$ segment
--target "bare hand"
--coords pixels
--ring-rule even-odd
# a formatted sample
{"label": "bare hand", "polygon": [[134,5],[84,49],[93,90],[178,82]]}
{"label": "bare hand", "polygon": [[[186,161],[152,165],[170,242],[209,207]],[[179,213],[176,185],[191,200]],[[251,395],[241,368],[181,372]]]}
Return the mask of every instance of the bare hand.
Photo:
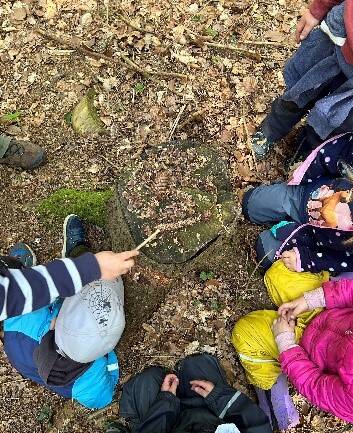
{"label": "bare hand", "polygon": [[165,378],[161,387],[161,391],[169,392],[173,394],[174,395],[176,395],[177,385],[178,387],[179,381],[179,380],[175,374],[167,374]]}
{"label": "bare hand", "polygon": [[296,42],[299,43],[305,39],[309,34],[313,28],[317,26],[320,22],[320,21],[315,18],[311,13],[309,9],[306,9],[298,23],[295,36],[296,36]]}
{"label": "bare hand", "polygon": [[277,337],[279,334],[290,331],[294,331],[295,327],[295,320],[291,319],[288,321],[286,318],[280,317],[279,318],[274,320],[272,327],[272,329],[274,337]]}
{"label": "bare hand", "polygon": [[194,380],[190,382],[191,386],[191,390],[192,390],[204,398],[206,398],[214,388],[215,385],[211,382],[202,380]]}
{"label": "bare hand", "polygon": [[296,259],[296,254],[294,250],[289,250],[291,251],[286,251],[282,253],[281,257],[284,264],[288,269],[295,272],[296,271],[297,271],[296,265],[297,257]]}
{"label": "bare hand", "polygon": [[310,310],[309,309],[309,308],[304,296],[302,296],[290,302],[285,303],[280,306],[278,310],[278,314],[282,317],[288,321],[288,320],[297,318],[300,314]]}
{"label": "bare hand", "polygon": [[135,263],[132,257],[136,257],[140,252],[133,250],[119,253],[115,253],[111,251],[105,251],[95,254],[98,263],[101,271],[101,279],[111,280],[115,279],[119,276],[128,273]]}

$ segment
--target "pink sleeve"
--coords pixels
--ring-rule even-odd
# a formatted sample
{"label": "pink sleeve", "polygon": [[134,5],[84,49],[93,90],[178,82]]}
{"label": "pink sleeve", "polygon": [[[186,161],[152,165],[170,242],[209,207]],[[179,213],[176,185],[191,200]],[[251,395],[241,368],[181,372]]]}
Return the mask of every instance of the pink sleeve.
{"label": "pink sleeve", "polygon": [[323,283],[322,287],[323,287],[326,304],[326,309],[339,308],[348,308],[353,307],[353,280],[347,279],[343,279],[336,281],[330,281]]}
{"label": "pink sleeve", "polygon": [[309,8],[312,15],[317,19],[321,21],[333,7],[343,2],[345,0],[313,0]]}
{"label": "pink sleeve", "polygon": [[316,308],[324,308],[326,307],[326,303],[323,289],[320,286],[320,288],[306,292],[303,295],[310,311]]}
{"label": "pink sleeve", "polygon": [[301,346],[296,346],[280,354],[279,361],[280,361],[282,370],[288,377],[297,390],[313,404],[326,411],[331,413],[340,418],[349,422],[353,422],[353,399],[352,388],[348,383],[344,383],[341,377],[337,375],[323,373],[316,364],[311,361],[306,351]]}

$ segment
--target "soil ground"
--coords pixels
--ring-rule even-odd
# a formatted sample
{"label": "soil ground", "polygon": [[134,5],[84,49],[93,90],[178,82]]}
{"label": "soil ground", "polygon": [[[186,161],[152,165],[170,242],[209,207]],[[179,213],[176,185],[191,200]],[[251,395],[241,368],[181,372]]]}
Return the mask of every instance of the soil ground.
{"label": "soil ground", "polygon": [[[2,0],[0,4],[0,96],[0,115],[19,110],[22,116],[18,123],[2,126],[2,132],[40,144],[47,152],[47,164],[33,172],[18,171],[4,166],[0,167],[0,182],[2,194],[0,248],[4,254],[15,241],[29,241],[42,263],[58,256],[61,250],[61,227],[42,222],[35,210],[36,204],[57,189],[63,187],[94,190],[112,188],[119,173],[147,144],[160,143],[170,138],[193,138],[218,149],[229,164],[235,192],[239,195],[248,184],[280,178],[284,174],[283,161],[292,148],[284,143],[265,161],[256,165],[248,149],[248,138],[262,119],[271,101],[284,87],[282,72],[283,63],[294,49],[292,36],[303,2],[299,0],[230,1],[180,0],[124,0],[117,2],[86,0],[27,0],[13,2]],[[229,341],[230,331],[237,318],[249,311],[270,306],[255,265],[253,246],[258,229],[244,223],[239,224],[239,254],[234,258],[233,272],[216,274],[210,282],[202,282],[196,273],[185,276],[138,331],[125,337],[125,342],[119,349],[123,381],[147,365],[158,363],[171,367],[183,355],[204,349],[220,356],[232,383],[247,392],[246,381]],[[103,432],[105,420],[116,417],[118,404],[102,412],[89,412],[19,377],[0,352],[0,432],[32,433]],[[93,50],[117,58],[123,53],[144,68],[187,74],[188,80],[159,76],[157,83],[126,67],[125,62],[115,65],[86,57],[69,47],[45,40],[35,32],[36,27],[84,44]],[[97,108],[108,134],[86,138],[76,135],[64,118],[90,88],[95,88]],[[303,422],[295,432],[349,432],[350,427],[310,406],[304,399],[293,392],[294,399],[303,414]],[[102,231],[91,227],[89,231],[90,240],[96,249],[109,242]],[[207,36],[206,42],[235,45],[246,51],[238,52],[206,46],[199,35]],[[158,277],[137,266],[130,278],[145,280]],[[128,25],[120,19],[118,8],[132,24]],[[173,133],[173,124],[179,116],[178,126]],[[197,43],[192,43],[190,36],[196,35]],[[211,262],[205,271],[213,271]]]}

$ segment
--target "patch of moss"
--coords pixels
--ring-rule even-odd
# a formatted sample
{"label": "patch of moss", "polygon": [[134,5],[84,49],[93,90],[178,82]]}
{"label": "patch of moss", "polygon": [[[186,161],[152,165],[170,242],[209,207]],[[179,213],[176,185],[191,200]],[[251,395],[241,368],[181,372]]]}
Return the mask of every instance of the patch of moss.
{"label": "patch of moss", "polygon": [[83,191],[79,190],[62,188],[57,190],[47,198],[41,201],[37,206],[37,210],[40,216],[47,220],[62,220],[69,214],[75,214],[81,217],[84,221],[103,227],[105,226],[107,215],[107,210],[106,203],[113,195],[113,190],[95,191]]}

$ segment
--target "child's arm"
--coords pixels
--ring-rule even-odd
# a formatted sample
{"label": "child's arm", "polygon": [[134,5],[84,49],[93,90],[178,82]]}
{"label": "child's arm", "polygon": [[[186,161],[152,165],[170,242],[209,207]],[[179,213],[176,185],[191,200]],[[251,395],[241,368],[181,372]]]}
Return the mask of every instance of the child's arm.
{"label": "child's arm", "polygon": [[337,281],[330,281],[323,283],[323,286],[322,286],[324,294],[326,307],[327,309],[336,308],[353,308],[353,280],[347,279],[341,279]]}
{"label": "child's arm", "polygon": [[344,382],[340,376],[331,374],[326,374],[321,371],[316,364],[311,361],[306,351],[301,346],[296,346],[284,351],[280,355],[279,360],[281,364],[282,371],[286,374],[297,390],[312,403],[322,409],[331,413],[340,418],[350,422],[353,422],[353,399],[350,384]]}
{"label": "child's arm", "polygon": [[343,2],[345,0],[313,0],[310,5],[309,10],[312,16],[318,20],[319,22],[322,21],[329,11],[335,6]]}
{"label": "child's arm", "polygon": [[85,285],[98,279],[114,279],[130,270],[134,265],[133,257],[139,255],[138,251],[134,250],[120,253],[114,253],[110,251],[106,251],[95,254],[86,253],[77,258],[71,259],[67,258],[52,261],[46,265],[41,265],[30,268],[18,269],[7,269],[0,277],[0,320],[28,313],[46,306],[51,303],[58,297],[70,297],[81,291]]}
{"label": "child's arm", "polygon": [[28,313],[41,308],[51,303],[58,297],[68,297],[73,295],[80,291],[84,285],[101,277],[101,271],[94,254],[87,253],[75,259],[65,259],[55,260],[45,265],[36,266],[31,268],[17,269],[8,269],[0,277],[0,320]]}

